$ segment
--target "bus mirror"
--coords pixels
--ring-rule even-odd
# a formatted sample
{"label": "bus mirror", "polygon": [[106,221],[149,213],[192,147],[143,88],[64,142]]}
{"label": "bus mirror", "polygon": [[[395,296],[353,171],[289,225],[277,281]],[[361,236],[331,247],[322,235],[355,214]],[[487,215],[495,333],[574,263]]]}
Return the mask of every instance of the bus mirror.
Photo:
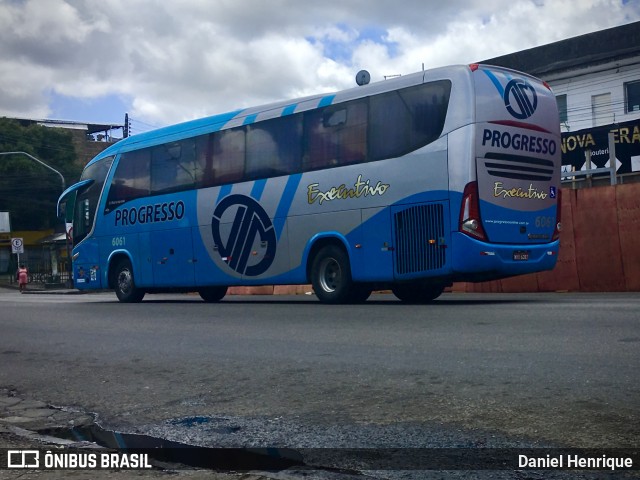
{"label": "bus mirror", "polygon": [[66,210],[68,197],[58,203],[57,210],[57,215],[58,219],[66,219]]}

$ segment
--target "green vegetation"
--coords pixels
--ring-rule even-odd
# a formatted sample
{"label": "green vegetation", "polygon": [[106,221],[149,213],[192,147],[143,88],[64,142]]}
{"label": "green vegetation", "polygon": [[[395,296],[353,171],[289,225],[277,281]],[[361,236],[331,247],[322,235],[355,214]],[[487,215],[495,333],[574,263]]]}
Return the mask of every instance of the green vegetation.
{"label": "green vegetation", "polygon": [[[0,211],[10,211],[12,230],[37,230],[53,228],[60,222],[56,217],[56,202],[62,191],[61,179],[58,175],[24,155],[1,155],[0,160]],[[72,141],[72,133],[59,129],[35,125],[23,126],[15,119],[0,118],[0,152],[23,151],[33,156],[62,173],[67,186],[78,180],[82,168],[75,164],[76,154]]]}

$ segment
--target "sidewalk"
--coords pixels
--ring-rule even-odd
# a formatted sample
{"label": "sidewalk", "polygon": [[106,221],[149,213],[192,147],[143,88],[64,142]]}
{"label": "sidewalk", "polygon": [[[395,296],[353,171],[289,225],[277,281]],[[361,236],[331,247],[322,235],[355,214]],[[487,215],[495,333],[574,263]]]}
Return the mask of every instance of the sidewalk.
{"label": "sidewalk", "polygon": [[[44,284],[38,284],[32,283],[27,285],[27,290],[22,294],[83,294],[83,292],[74,288],[57,287],[53,288],[46,288]],[[5,289],[14,290],[18,292],[19,288],[17,283],[9,283],[3,280],[0,284],[0,288]]]}
{"label": "sidewalk", "polygon": [[[233,286],[228,288],[227,295],[313,295],[313,290],[311,285],[277,285],[275,286]],[[89,292],[81,291],[75,288],[55,287],[48,287],[39,283],[30,283],[24,293],[29,294],[85,294]],[[0,280],[0,288],[15,290],[17,292],[19,288],[17,283],[11,283],[4,280]]]}

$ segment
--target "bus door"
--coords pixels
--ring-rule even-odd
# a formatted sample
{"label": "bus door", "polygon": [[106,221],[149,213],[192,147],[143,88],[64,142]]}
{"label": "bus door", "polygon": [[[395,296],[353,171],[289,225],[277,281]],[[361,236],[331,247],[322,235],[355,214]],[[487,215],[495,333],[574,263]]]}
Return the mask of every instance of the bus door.
{"label": "bus door", "polygon": [[151,233],[150,239],[151,249],[150,253],[155,287],[188,286],[194,284],[194,256],[191,232],[190,227],[166,230],[158,230]]}
{"label": "bus door", "polygon": [[357,262],[356,269],[364,281],[383,281],[387,280],[393,276],[393,245],[392,230],[390,224],[390,209],[385,207],[362,209],[362,235],[363,241],[362,248],[359,255],[355,259]]}
{"label": "bus door", "polygon": [[[516,71],[494,67],[481,66],[474,72],[477,118],[476,155],[477,187],[482,225],[488,241],[494,243],[548,243],[552,241],[556,224],[557,207],[560,185],[560,140],[558,112],[555,97],[548,86],[539,80]],[[519,250],[514,256],[514,260],[528,260]]]}

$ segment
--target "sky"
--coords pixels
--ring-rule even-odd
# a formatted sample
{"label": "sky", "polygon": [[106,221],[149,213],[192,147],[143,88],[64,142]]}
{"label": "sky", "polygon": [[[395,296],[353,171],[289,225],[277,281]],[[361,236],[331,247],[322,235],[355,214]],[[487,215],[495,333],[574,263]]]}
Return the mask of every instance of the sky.
{"label": "sky", "polygon": [[356,73],[363,68],[370,72],[372,82],[384,81],[385,76],[399,75],[450,64],[471,63],[640,20],[640,0],[259,0],[0,0],[0,117],[65,120],[90,123],[123,124],[125,112],[130,115],[132,133],[251,106],[354,87]]}

